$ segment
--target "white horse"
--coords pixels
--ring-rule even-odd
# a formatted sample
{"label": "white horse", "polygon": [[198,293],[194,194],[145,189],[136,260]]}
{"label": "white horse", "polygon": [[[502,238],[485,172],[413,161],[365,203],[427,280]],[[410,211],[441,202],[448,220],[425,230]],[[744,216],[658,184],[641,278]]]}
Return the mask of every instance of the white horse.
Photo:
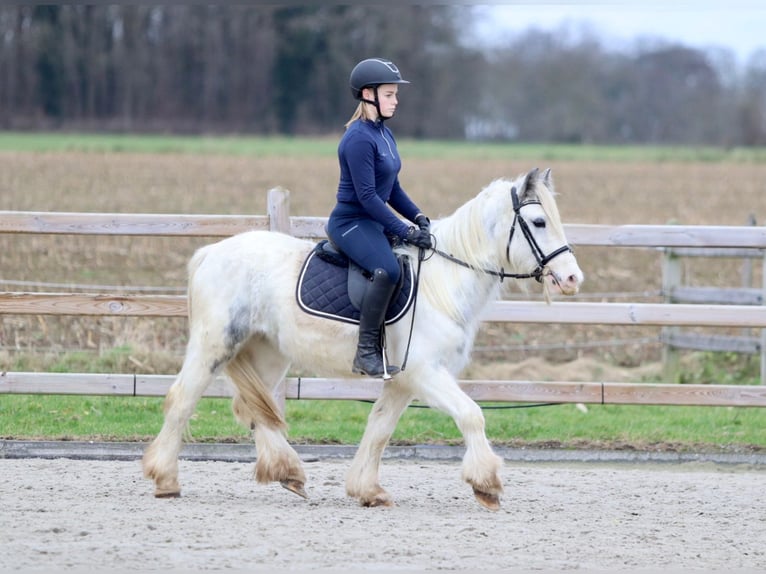
{"label": "white horse", "polygon": [[[550,291],[571,296],[577,292],[584,276],[567,242],[555,201],[550,169],[541,174],[535,169],[512,180],[497,179],[449,216],[432,223],[432,233],[437,251],[422,263],[417,304],[405,317],[387,328],[387,351],[390,362],[400,365],[408,351],[407,368],[385,384],[370,413],[365,431],[346,478],[346,493],[365,506],[390,506],[394,502],[378,481],[381,456],[403,412],[414,399],[451,415],[463,436],[466,448],[462,464],[462,478],[472,486],[476,499],[487,508],[498,510],[503,487],[499,473],[503,460],[494,453],[485,434],[485,421],[480,407],[459,387],[456,377],[468,363],[483,308],[500,295],[505,278],[533,277],[542,283],[547,298]],[[272,394],[292,365],[325,376],[350,376],[358,330],[357,326],[304,313],[296,303],[295,286],[302,264],[316,243],[275,232],[251,230],[200,248],[190,260],[188,294],[190,332],[186,355],[180,372],[166,395],[164,426],[143,455],[143,475],[154,480],[156,497],[179,497],[178,460],[185,428],[205,388],[223,371],[234,383],[233,411],[239,422],[252,430],[257,454],[254,476],[259,483],[276,482],[305,498],[305,476],[299,456],[286,440],[286,421]],[[403,248],[416,256],[415,247]]]}

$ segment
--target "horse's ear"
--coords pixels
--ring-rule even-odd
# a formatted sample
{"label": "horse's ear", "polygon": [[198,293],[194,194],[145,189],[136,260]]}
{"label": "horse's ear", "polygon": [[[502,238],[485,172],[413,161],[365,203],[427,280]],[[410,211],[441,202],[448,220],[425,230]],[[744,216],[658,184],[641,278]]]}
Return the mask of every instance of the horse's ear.
{"label": "horse's ear", "polygon": [[539,172],[539,168],[534,168],[526,174],[520,186],[520,190],[519,197],[520,199],[525,197],[532,192],[534,186],[534,182],[536,179]]}
{"label": "horse's ear", "polygon": [[551,187],[552,181],[551,168],[546,168],[543,174],[543,182],[547,187]]}

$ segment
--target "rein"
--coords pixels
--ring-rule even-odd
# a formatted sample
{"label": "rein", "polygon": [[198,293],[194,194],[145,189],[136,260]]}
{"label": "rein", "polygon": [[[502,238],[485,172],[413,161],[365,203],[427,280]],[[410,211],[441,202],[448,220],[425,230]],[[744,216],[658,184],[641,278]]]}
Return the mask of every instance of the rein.
{"label": "rein", "polygon": [[408,339],[404,357],[400,370],[404,371],[407,363],[412,337],[414,326],[415,314],[418,298],[419,283],[421,266],[425,256],[425,249],[419,247],[418,252],[418,265],[415,277],[415,282],[413,290],[413,302],[411,320]]}
{"label": "rein", "polygon": [[542,280],[542,269],[539,267],[531,273],[521,274],[516,274],[506,273],[502,267],[499,271],[488,269],[475,267],[462,260],[436,248],[432,250],[442,257],[452,262],[472,270],[499,277],[501,282],[507,278],[523,279],[530,278],[535,278],[538,282]]}

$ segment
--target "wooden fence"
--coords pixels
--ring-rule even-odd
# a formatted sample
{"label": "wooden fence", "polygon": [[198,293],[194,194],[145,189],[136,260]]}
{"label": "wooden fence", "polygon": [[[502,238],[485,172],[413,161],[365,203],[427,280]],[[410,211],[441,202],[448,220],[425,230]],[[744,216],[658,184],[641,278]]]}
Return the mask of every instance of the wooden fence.
{"label": "wooden fence", "polygon": [[[325,218],[289,216],[289,194],[280,188],[269,190],[267,216],[234,216],[155,214],[101,214],[0,211],[0,233],[83,235],[181,236],[223,237],[254,229],[270,229],[312,239],[324,237]],[[460,384],[472,398],[479,401],[622,404],[714,405],[725,406],[766,406],[766,386],[649,384],[645,383],[591,382],[489,381],[465,380]],[[481,320],[497,322],[677,326],[735,326],[760,329],[766,335],[766,306],[701,304],[556,302],[500,301],[490,305]],[[656,248],[766,249],[766,227],[707,226],[603,225],[572,224],[564,225],[569,239],[574,246],[598,246]],[[145,317],[186,316],[185,296],[159,295],[115,295],[76,293],[38,293],[4,292],[0,294],[0,314],[128,316]],[[24,373],[1,372],[0,393],[38,393],[151,396],[164,395],[173,379],[172,375]],[[367,379],[343,378],[292,378],[286,380],[282,392],[285,399],[375,399],[383,382]],[[232,396],[224,380],[219,380],[208,389],[207,396]]]}
{"label": "wooden fence", "polygon": [[[744,249],[698,248],[667,248],[663,249],[662,272],[662,290],[666,303],[683,303],[762,306],[766,300],[766,249]],[[703,335],[682,330],[680,326],[662,327],[664,379],[674,382],[681,370],[679,349],[687,349],[756,354],[760,354],[761,382],[766,381],[766,330],[762,330],[756,335],[748,328],[743,328],[741,335]],[[722,288],[687,286],[684,281],[682,263],[686,258],[704,258],[708,259],[735,258],[743,261],[741,285]],[[762,264],[762,275],[759,287],[753,287],[753,260],[760,260]],[[751,225],[755,225],[755,218],[751,216]]]}

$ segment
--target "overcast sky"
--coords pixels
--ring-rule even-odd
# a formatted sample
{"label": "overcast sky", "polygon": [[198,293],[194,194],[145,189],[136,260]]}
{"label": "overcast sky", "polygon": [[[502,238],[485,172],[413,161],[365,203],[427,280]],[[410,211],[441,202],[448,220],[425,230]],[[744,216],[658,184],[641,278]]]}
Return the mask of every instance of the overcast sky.
{"label": "overcast sky", "polygon": [[631,3],[605,0],[599,2],[511,2],[475,6],[480,35],[487,39],[501,39],[503,34],[519,32],[534,27],[545,30],[557,29],[560,25],[589,23],[608,47],[618,47],[629,43],[639,37],[657,37],[676,41],[690,47],[705,48],[713,46],[730,48],[742,63],[758,48],[766,48],[766,0],[734,0],[722,1],[702,0],[681,2],[670,0],[635,0]]}

